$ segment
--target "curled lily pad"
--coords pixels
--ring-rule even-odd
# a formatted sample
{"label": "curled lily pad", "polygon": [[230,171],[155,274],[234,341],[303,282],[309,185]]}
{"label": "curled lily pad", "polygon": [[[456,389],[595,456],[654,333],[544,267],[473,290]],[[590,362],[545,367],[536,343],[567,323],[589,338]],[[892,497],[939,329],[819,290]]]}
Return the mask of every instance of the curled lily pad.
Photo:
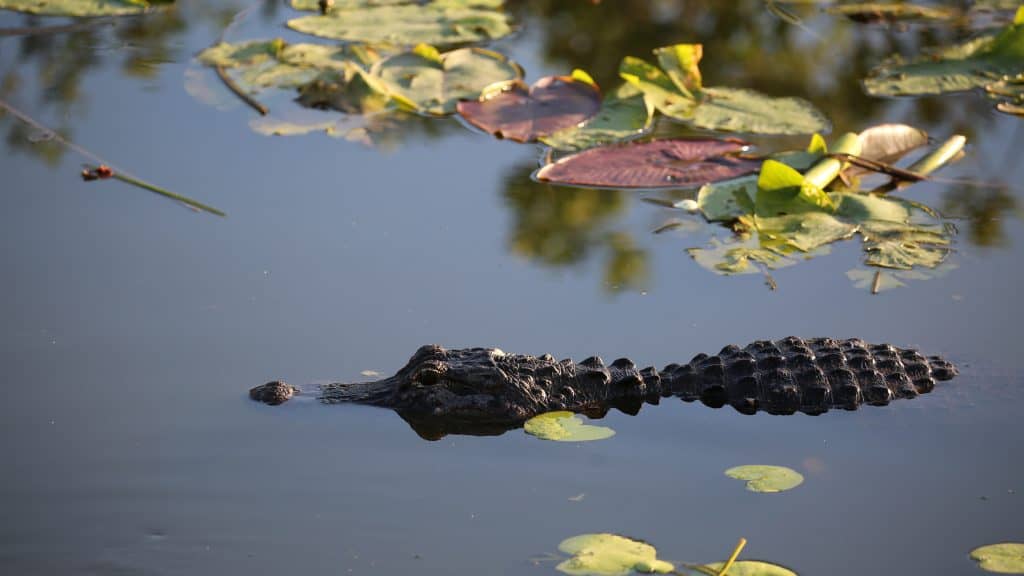
{"label": "curled lily pad", "polygon": [[433,46],[419,45],[413,51],[393,56],[376,64],[371,71],[389,87],[391,93],[399,93],[416,106],[416,111],[427,114],[442,115],[454,113],[459,100],[477,98],[486,87],[497,82],[512,80],[522,77],[522,68],[502,54],[478,48],[464,48],[441,54]]}
{"label": "curled lily pad", "polygon": [[540,138],[540,141],[558,150],[581,150],[597,146],[626,140],[640,136],[647,132],[650,128],[654,109],[643,93],[631,85],[625,84],[605,97],[599,112],[579,126],[570,127]]}
{"label": "curled lily pad", "polygon": [[520,142],[533,141],[540,137],[583,122],[599,111],[602,98],[597,87],[587,78],[582,80],[578,74],[573,76],[555,76],[542,78],[529,88],[520,80],[496,84],[487,88],[478,100],[458,102],[457,109],[460,115],[471,124],[498,137]]}
{"label": "curled lily pad", "polygon": [[982,546],[973,550],[970,554],[971,558],[977,561],[982,569],[990,572],[1008,574],[1024,574],[1024,543],[1017,543],[1009,542]]}
{"label": "curled lily pad", "polygon": [[625,576],[633,572],[654,573],[671,573],[674,569],[673,564],[657,559],[657,550],[647,543],[608,533],[578,535],[560,542],[559,550],[572,556],[555,567],[561,572],[575,576]]}
{"label": "curled lily pad", "polygon": [[[741,560],[733,563],[728,572],[729,576],[797,576],[796,572],[782,566],[766,562],[751,560]],[[720,562],[704,565],[704,568],[715,574],[719,574],[724,564]]]}
{"label": "curled lily pad", "polygon": [[543,167],[536,174],[536,179],[563,184],[596,187],[635,188],[695,188],[710,182],[730,179],[757,171],[761,162],[737,157],[736,153],[743,151],[748,144],[738,140],[716,140],[669,139],[594,148],[566,157]]}
{"label": "curled lily pad", "polygon": [[547,440],[566,442],[574,442],[600,440],[612,437],[616,433],[610,428],[585,424],[581,416],[568,411],[556,411],[538,415],[526,421],[524,427],[525,433]]}
{"label": "curled lily pad", "polygon": [[765,493],[774,493],[789,490],[803,483],[803,476],[794,470],[785,467],[766,465],[746,465],[731,468],[725,471],[725,475],[737,479],[747,481],[746,487],[749,491]]}
{"label": "curled lily pad", "polygon": [[141,0],[0,0],[0,9],[4,9],[41,15],[54,16],[88,17],[105,16],[115,16],[137,14],[145,12],[154,6],[172,3],[173,0],[154,1],[150,2]]}
{"label": "curled lily pad", "polygon": [[351,42],[385,42],[403,45],[429,44],[437,46],[470,43],[497,39],[511,33],[511,27],[508,17],[504,12],[493,8],[472,6],[451,2],[433,2],[428,4],[373,5],[360,8],[342,9],[334,8],[324,15],[311,15],[290,20],[286,25],[296,31],[326,38]]}
{"label": "curled lily pad", "polygon": [[1013,23],[997,33],[984,36],[947,48],[928,53],[920,58],[906,62],[896,56],[875,69],[863,83],[868,94],[893,96],[936,94],[961,91],[988,86],[1002,77],[1024,74],[1024,7],[1020,7]]}
{"label": "curled lily pad", "polygon": [[894,163],[911,151],[924,146],[928,143],[928,134],[923,130],[904,124],[882,124],[866,129],[858,134],[860,152],[858,156],[868,159],[888,164]]}

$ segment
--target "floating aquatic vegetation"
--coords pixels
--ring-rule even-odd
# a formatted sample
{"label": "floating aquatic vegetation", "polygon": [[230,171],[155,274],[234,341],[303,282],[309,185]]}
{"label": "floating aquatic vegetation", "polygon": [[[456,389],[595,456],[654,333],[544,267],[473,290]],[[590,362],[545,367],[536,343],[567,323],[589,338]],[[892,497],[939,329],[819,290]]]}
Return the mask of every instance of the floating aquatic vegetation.
{"label": "floating aquatic vegetation", "polygon": [[578,535],[560,542],[559,550],[573,556],[557,565],[558,571],[575,576],[624,576],[634,572],[653,573],[669,573],[675,570],[673,564],[657,559],[657,551],[652,545],[614,534],[599,533]]}
{"label": "floating aquatic vegetation", "polygon": [[1018,116],[1024,116],[1024,73],[1014,77],[1008,77],[1001,80],[985,86],[985,90],[989,97],[998,101],[996,109],[1002,112]]}
{"label": "floating aquatic vegetation", "polygon": [[789,468],[779,466],[763,465],[745,465],[731,468],[725,471],[725,475],[735,479],[746,481],[746,490],[762,493],[776,493],[792,489],[803,483],[803,476],[797,472]]}
{"label": "floating aquatic vegetation", "polygon": [[961,17],[961,11],[949,7],[933,6],[905,3],[853,3],[826,7],[826,12],[845,16],[853,21],[865,23],[915,21],[923,20],[940,21],[950,21]]}
{"label": "floating aquatic vegetation", "polygon": [[982,546],[971,551],[970,557],[979,563],[979,567],[990,572],[1008,574],[1024,574],[1024,543],[1017,543],[1009,542]]}
{"label": "floating aquatic vegetation", "polygon": [[[710,246],[687,251],[701,266],[721,274],[753,273],[785,267],[824,252],[830,244],[859,234],[862,238],[866,266],[916,273],[900,275],[905,279],[921,277],[925,270],[936,270],[948,257],[954,231],[943,224],[935,213],[923,205],[879,194],[868,194],[859,190],[855,172],[841,159],[856,158],[858,166],[871,166],[873,162],[900,177],[922,178],[955,157],[965,144],[963,137],[955,137],[905,170],[896,169],[888,164],[918,146],[928,135],[909,127],[897,125],[882,125],[859,134],[848,134],[838,139],[830,155],[816,139],[806,153],[778,155],[778,159],[766,158],[758,175],[705,185],[698,193],[697,206],[708,221],[728,224],[736,234],[729,240],[712,239]],[[806,156],[819,158],[803,173],[786,162],[806,162]],[[827,192],[838,176],[847,182]],[[898,188],[902,181],[881,187],[885,190]]]}
{"label": "floating aquatic vegetation", "polygon": [[566,128],[549,135],[540,137],[539,140],[555,149],[576,151],[615,142],[620,142],[643,135],[651,128],[654,107],[649,98],[637,88],[629,84],[623,84],[613,92],[605,96],[600,109],[593,117],[585,121],[582,125]]}
{"label": "floating aquatic vegetation", "polygon": [[[728,576],[797,576],[796,572],[779,565],[761,561],[751,560],[745,560],[734,562],[728,571]],[[713,563],[702,566],[708,571],[701,571],[702,573],[719,575],[725,563]]]}
{"label": "floating aquatic vegetation", "polygon": [[615,431],[608,427],[585,424],[581,416],[568,411],[556,411],[538,415],[526,421],[523,427],[526,433],[542,439],[563,442],[576,442],[600,440],[614,436]]}
{"label": "floating aquatic vegetation", "polygon": [[869,95],[896,96],[912,96],[956,92],[996,85],[1005,78],[1024,74],[1024,5],[1017,12],[1013,23],[996,33],[984,35],[954,46],[929,52],[921,57],[908,62],[895,56],[872,71],[864,82],[865,89]]}
{"label": "floating aquatic vegetation", "polygon": [[537,179],[554,183],[594,187],[635,188],[693,188],[712,182],[731,179],[758,171],[761,161],[741,158],[736,155],[747,148],[747,143],[739,140],[693,139],[671,139],[593,148],[568,156],[541,168],[536,174]]}
{"label": "floating aquatic vegetation", "polygon": [[581,123],[597,113],[601,105],[601,94],[596,84],[583,71],[574,71],[573,76],[554,76],[542,78],[529,87],[519,80],[494,84],[488,87],[478,99],[459,102],[457,108],[460,115],[471,124],[498,137],[519,142],[530,142],[538,138]]}
{"label": "floating aquatic vegetation", "polygon": [[43,1],[37,0],[0,0],[0,9],[4,9],[41,15],[55,16],[85,17],[130,15],[143,13],[157,6],[173,3],[173,0],[50,0]]}
{"label": "floating aquatic vegetation", "polygon": [[[411,46],[423,43],[439,46],[446,46],[495,40],[509,34],[512,30],[509,18],[500,8],[500,3],[489,1],[476,2],[470,1],[436,0],[432,2],[384,3],[364,3],[348,2],[338,3],[324,14],[305,16],[287,21],[287,26],[299,32],[346,42],[382,42]],[[319,10],[318,3],[297,2],[296,7]],[[318,5],[314,9],[310,4]]]}
{"label": "floating aquatic vegetation", "polygon": [[372,74],[382,79],[391,94],[399,94],[407,101],[415,105],[415,111],[432,115],[445,115],[454,113],[460,100],[477,98],[487,86],[498,82],[520,79],[524,73],[516,63],[499,53],[478,48],[467,48],[441,53],[432,46],[421,44],[411,51],[396,55],[379,62],[372,68]]}
{"label": "floating aquatic vegetation", "polygon": [[751,90],[722,87],[704,87],[698,64],[702,56],[702,49],[700,44],[680,44],[654,50],[661,68],[638,58],[628,57],[623,60],[620,69],[620,76],[650,97],[658,110],[667,116],[697,128],[720,131],[773,134],[807,134],[829,131],[830,124],[825,116],[806,100],[795,98],[774,98]]}

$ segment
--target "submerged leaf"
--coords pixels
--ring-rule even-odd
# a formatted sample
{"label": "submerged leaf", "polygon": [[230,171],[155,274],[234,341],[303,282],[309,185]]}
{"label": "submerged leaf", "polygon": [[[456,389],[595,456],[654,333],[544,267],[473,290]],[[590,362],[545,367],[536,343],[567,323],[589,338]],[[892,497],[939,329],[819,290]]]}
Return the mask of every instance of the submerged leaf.
{"label": "submerged leaf", "polygon": [[631,85],[625,83],[612,93],[606,96],[599,111],[581,125],[563,129],[538,139],[556,150],[581,150],[605,144],[627,140],[644,134],[650,129],[653,113],[653,109],[642,92]]}
{"label": "submerged leaf", "polygon": [[557,131],[583,122],[599,111],[601,103],[600,91],[593,85],[570,76],[553,76],[540,79],[529,88],[520,80],[493,85],[486,90],[479,100],[458,102],[457,109],[460,115],[471,124],[498,137],[520,142],[528,142]]}
{"label": "submerged leaf", "polygon": [[731,179],[757,171],[759,161],[737,158],[735,154],[744,150],[748,144],[737,140],[706,140],[672,139],[594,148],[561,159],[540,169],[536,175],[536,179],[563,184],[596,187],[631,188],[693,188],[712,182]]}
{"label": "submerged leaf", "polygon": [[464,48],[441,54],[430,46],[422,45],[413,51],[393,56],[376,64],[371,72],[381,78],[392,93],[398,93],[414,105],[417,112],[435,115],[454,114],[458,100],[478,98],[486,87],[497,82],[516,79],[522,76],[521,68],[502,54],[478,48]]}
{"label": "submerged leaf", "polygon": [[766,465],[745,465],[731,468],[725,471],[726,475],[732,478],[747,481],[746,487],[749,491],[765,493],[775,493],[789,490],[798,486],[803,482],[803,476],[794,470],[785,467]]}
{"label": "submerged leaf", "polygon": [[349,42],[385,42],[404,45],[414,45],[422,43],[440,46],[486,41],[502,37],[512,32],[507,14],[493,8],[473,6],[449,1],[425,4],[375,5],[350,9],[333,9],[324,15],[311,15],[289,20],[287,26],[299,32]]}
{"label": "submerged leaf", "polygon": [[970,556],[979,563],[979,567],[990,572],[1008,574],[1024,574],[1024,543],[1017,543],[1009,542],[982,546],[971,551]]}
{"label": "submerged leaf", "polygon": [[668,573],[674,571],[674,566],[667,562],[657,559],[657,550],[649,544],[613,534],[600,533],[596,534],[584,534],[567,539],[560,543],[559,550],[573,556],[557,565],[557,570],[575,576],[625,576],[633,572],[654,573]]}
{"label": "submerged leaf", "polygon": [[581,416],[568,411],[557,411],[540,414],[526,421],[523,427],[526,433],[542,439],[563,442],[576,442],[600,440],[612,437],[616,433],[610,428],[585,424]]}

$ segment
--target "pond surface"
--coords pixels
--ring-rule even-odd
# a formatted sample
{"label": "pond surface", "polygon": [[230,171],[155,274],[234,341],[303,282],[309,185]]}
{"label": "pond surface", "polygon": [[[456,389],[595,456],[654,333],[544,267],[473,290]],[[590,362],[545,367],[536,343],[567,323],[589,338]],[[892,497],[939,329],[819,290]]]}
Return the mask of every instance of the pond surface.
{"label": "pond surface", "polygon": [[[940,210],[959,230],[947,274],[873,296],[846,276],[864,257],[857,243],[835,244],[830,254],[772,273],[778,289],[771,292],[760,275],[720,277],[697,265],[684,249],[702,245],[714,229],[694,217],[681,231],[651,233],[675,213],[642,200],[646,193],[553,187],[531,181],[541,148],[495,140],[450,120],[413,123],[387,146],[372,148],[322,135],[266,137],[249,130],[253,112],[240,104],[224,112],[189,95],[185,76],[196,73],[193,55],[214,42],[241,4],[180,2],[176,12],[68,34],[0,38],[0,89],[5,100],[133,174],[225,209],[227,219],[198,214],[119,182],[82,183],[81,158],[6,117],[0,119],[4,208],[0,219],[4,296],[0,332],[6,401],[0,409],[0,450],[8,456],[0,482],[0,572],[7,574],[553,574],[558,542],[579,533],[614,532],[653,543],[663,559],[697,562],[723,561],[740,536],[750,541],[742,556],[781,563],[804,575],[981,573],[967,555],[977,545],[1024,539],[1021,340],[1023,120],[998,114],[977,94],[887,102],[863,96],[857,80],[889,52],[954,33],[867,27],[812,15],[807,30],[781,22],[758,2],[537,1],[510,3],[522,30],[495,46],[522,63],[530,80],[580,67],[611,87],[620,57],[676,42],[705,42],[705,73],[721,83],[810,98],[831,117],[837,133],[891,120],[919,125],[938,139],[964,132],[971,141],[965,160],[942,172],[943,178],[1008,182],[997,190],[939,181],[915,185],[907,195]],[[628,356],[641,365],[688,361],[695,353],[790,335],[858,338],[915,347],[958,363],[962,376],[913,401],[819,416],[749,416],[668,399],[631,417],[614,411],[600,422],[618,432],[610,440],[578,444],[546,443],[515,429],[497,437],[452,436],[426,442],[392,411],[299,400],[274,409],[247,400],[248,388],[277,377],[299,384],[363,379],[361,371],[394,372],[421,344],[500,347],[508,351],[578,358]],[[805,484],[784,494],[753,494],[722,474],[733,465],[786,465],[805,474]],[[243,37],[300,36],[281,28],[290,8],[270,1],[252,10],[232,33]],[[0,28],[50,23],[3,11]],[[807,142],[802,138],[757,139],[769,149]]]}

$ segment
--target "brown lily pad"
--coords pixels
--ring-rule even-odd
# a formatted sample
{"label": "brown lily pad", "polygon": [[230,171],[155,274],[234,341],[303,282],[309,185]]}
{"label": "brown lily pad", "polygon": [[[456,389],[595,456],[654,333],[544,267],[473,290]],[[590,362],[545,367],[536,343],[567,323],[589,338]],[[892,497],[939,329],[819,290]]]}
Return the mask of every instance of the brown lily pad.
{"label": "brown lily pad", "polygon": [[726,180],[757,172],[761,165],[760,161],[737,157],[749,144],[737,139],[668,139],[595,148],[571,155],[543,167],[536,173],[536,179],[561,184],[594,187],[627,188],[696,188],[709,183]]}
{"label": "brown lily pad", "polygon": [[478,100],[458,102],[457,111],[469,123],[498,137],[520,142],[530,142],[563,129],[578,125],[599,111],[602,99],[598,87],[594,84],[575,77],[565,76],[553,76],[540,79],[529,88],[520,80],[498,83],[487,88]]}

